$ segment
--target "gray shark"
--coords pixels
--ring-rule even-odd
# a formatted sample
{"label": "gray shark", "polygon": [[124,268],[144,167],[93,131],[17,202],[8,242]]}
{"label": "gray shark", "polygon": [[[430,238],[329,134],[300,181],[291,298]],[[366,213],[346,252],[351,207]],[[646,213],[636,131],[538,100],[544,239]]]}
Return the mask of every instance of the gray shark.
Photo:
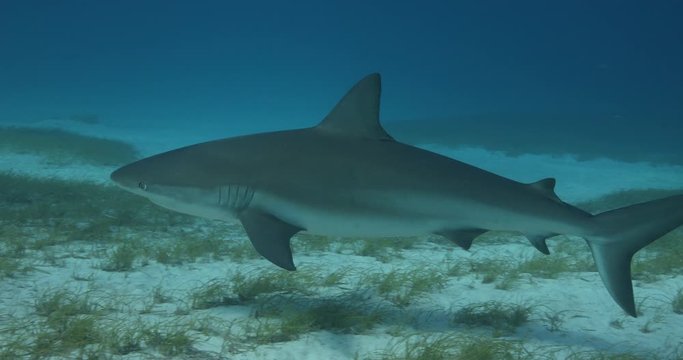
{"label": "gray shark", "polygon": [[158,205],[179,212],[212,219],[236,218],[241,222],[255,249],[274,264],[288,270],[295,270],[290,247],[290,237],[301,231],[323,235],[346,237],[384,237],[435,234],[444,236],[467,250],[475,237],[489,230],[507,230],[522,232],[539,251],[549,254],[545,239],[560,234],[573,234],[584,238],[588,243],[603,282],[616,303],[631,316],[636,316],[630,269],[631,258],[637,251],[683,223],[683,194],[593,215],[563,202],[554,192],[555,180],[550,178],[529,184],[520,183],[453,159],[396,141],[384,130],[379,121],[380,74],[371,74],[359,81],[318,125],[310,128],[265,133],[229,138],[192,145],[146,158],[122,167],[111,174],[111,179],[124,189],[147,198]]}

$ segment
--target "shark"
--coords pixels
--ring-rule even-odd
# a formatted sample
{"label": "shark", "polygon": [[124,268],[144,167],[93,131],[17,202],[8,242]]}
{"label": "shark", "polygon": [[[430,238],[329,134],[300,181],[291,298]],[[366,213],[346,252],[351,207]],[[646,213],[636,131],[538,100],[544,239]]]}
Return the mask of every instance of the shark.
{"label": "shark", "polygon": [[191,145],[142,159],[119,168],[111,174],[111,180],[120,187],[171,210],[204,218],[239,221],[257,252],[274,264],[287,270],[295,270],[290,242],[292,236],[302,231],[326,236],[370,238],[435,234],[443,236],[464,249],[469,249],[476,237],[490,230],[514,231],[524,234],[535,248],[548,255],[547,238],[570,233],[586,240],[601,278],[612,299],[628,314],[635,317],[636,311],[630,269],[632,255],[647,245],[683,224],[683,194],[624,207],[594,215],[562,201],[555,193],[555,178],[547,178],[531,183],[518,182],[451,158],[397,141],[384,129],[379,120],[381,77],[375,72],[363,78],[353,86],[320,123],[313,127],[233,137]]}

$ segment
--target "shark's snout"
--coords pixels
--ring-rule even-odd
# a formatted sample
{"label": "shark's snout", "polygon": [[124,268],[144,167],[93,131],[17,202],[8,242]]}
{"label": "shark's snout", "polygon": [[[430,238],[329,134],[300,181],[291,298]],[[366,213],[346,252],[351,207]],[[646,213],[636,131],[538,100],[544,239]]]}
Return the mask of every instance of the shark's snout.
{"label": "shark's snout", "polygon": [[111,173],[110,175],[110,179],[115,183],[120,183],[122,178],[120,170],[122,170],[119,168]]}
{"label": "shark's snout", "polygon": [[118,185],[123,185],[127,182],[128,178],[125,173],[125,166],[120,168],[119,168],[111,173],[110,175],[110,179],[115,183]]}
{"label": "shark's snout", "polygon": [[110,175],[110,179],[117,185],[125,189],[129,190],[137,187],[140,180],[131,174],[128,164],[114,171]]}

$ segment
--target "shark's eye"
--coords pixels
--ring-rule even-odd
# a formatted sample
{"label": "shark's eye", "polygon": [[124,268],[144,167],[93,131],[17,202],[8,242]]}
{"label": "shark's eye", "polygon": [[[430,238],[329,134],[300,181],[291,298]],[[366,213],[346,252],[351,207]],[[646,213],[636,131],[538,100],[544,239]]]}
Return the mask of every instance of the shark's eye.
{"label": "shark's eye", "polygon": [[147,190],[147,184],[143,182],[139,182],[138,185],[139,188],[143,190]]}

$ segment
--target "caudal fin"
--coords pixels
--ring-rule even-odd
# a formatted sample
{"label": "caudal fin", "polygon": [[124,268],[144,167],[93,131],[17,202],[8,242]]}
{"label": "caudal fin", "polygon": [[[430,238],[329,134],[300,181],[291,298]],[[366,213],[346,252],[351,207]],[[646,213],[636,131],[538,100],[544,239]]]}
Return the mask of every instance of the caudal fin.
{"label": "caudal fin", "polygon": [[683,195],[678,195],[608,211],[594,216],[595,228],[592,235],[587,235],[586,239],[589,245],[602,280],[610,294],[620,307],[630,315],[636,318],[636,310],[632,287],[630,266],[633,255],[642,248],[683,224]]}

